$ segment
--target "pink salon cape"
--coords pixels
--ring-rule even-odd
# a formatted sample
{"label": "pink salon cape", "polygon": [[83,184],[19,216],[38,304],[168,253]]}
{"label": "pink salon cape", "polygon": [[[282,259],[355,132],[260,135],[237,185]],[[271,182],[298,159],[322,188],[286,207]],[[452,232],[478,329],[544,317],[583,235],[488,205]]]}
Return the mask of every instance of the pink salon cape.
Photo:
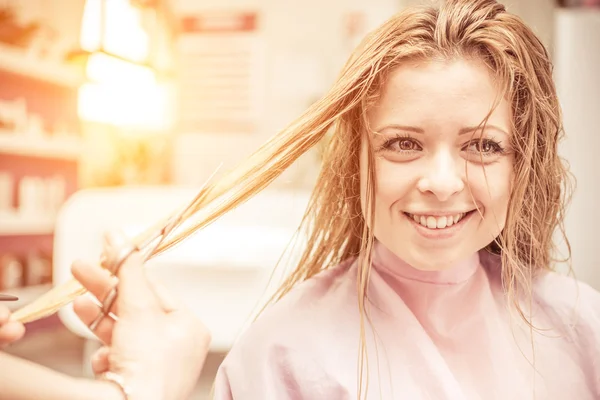
{"label": "pink salon cape", "polygon": [[[361,386],[368,399],[519,400],[585,400],[600,399],[600,294],[585,284],[555,273],[544,273],[534,281],[531,318],[536,329],[532,332],[505,299],[500,280],[500,259],[483,251],[444,272],[427,272],[413,269],[380,244],[376,242],[369,288],[371,325],[365,330],[368,367],[363,374],[370,379]],[[267,310],[241,337],[221,365],[215,383],[215,400],[357,399],[360,322],[356,290],[356,262],[348,261],[325,271],[295,287],[288,295]]]}

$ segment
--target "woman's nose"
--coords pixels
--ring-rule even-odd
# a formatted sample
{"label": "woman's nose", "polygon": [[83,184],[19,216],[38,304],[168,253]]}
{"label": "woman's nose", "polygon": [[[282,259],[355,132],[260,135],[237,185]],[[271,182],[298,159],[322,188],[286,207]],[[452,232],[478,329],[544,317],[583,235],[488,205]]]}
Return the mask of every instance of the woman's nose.
{"label": "woman's nose", "polygon": [[433,194],[437,197],[439,201],[446,201],[451,198],[454,194],[461,192],[465,186],[464,177],[465,162],[462,158],[453,156],[450,151],[441,150],[432,155],[424,166],[424,170],[417,184],[418,190],[424,193],[428,192]]}

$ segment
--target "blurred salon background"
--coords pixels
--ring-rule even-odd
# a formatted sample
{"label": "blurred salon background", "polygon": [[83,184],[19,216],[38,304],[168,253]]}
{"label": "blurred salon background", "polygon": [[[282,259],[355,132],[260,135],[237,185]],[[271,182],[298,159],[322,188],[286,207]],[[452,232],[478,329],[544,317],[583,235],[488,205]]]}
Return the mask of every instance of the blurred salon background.
{"label": "blurred salon background", "polygon": [[[9,306],[17,309],[68,278],[70,265],[74,259],[97,260],[103,231],[119,229],[132,236],[191,199],[206,179],[230,169],[294,119],[329,89],[350,52],[366,33],[406,6],[429,3],[423,0],[294,0],[0,0],[0,292],[18,295],[22,300]],[[150,262],[148,268],[183,299],[213,331],[214,342],[206,370],[193,399],[205,399],[216,367],[269,289],[271,273],[299,223],[319,167],[319,148],[315,148],[284,173],[269,189],[180,246]],[[571,241],[575,276],[600,290],[600,268],[597,260],[594,221],[600,221],[600,210],[597,206],[600,177],[600,0],[505,0],[504,4],[530,24],[551,51],[568,137],[561,148],[578,182],[566,225]],[[67,307],[57,315],[29,324],[26,337],[5,351],[73,375],[89,375],[88,356],[99,345]],[[298,248],[286,251],[288,261],[297,256]],[[270,282],[277,285],[279,274]]]}

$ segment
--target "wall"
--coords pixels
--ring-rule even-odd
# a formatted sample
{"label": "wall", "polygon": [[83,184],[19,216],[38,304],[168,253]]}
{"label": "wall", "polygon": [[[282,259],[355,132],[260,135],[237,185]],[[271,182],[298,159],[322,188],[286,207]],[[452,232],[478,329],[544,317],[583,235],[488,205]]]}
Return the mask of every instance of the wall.
{"label": "wall", "polygon": [[[204,181],[221,162],[224,169],[231,167],[255,150],[270,137],[295,119],[330,86],[340,69],[352,45],[344,37],[344,16],[353,11],[364,12],[366,30],[374,27],[397,11],[397,0],[326,0],[287,1],[273,0],[264,1],[242,0],[216,0],[200,2],[189,0],[177,0],[177,11],[178,15],[188,15],[207,10],[257,10],[260,14],[260,33],[264,43],[265,79],[262,89],[263,113],[257,132],[250,134],[199,134],[195,132],[183,132],[179,134],[175,144],[174,177],[175,183],[196,185]],[[279,182],[303,185],[309,185],[315,174],[313,153],[287,171]]]}
{"label": "wall", "polygon": [[600,147],[600,115],[599,111],[600,95],[600,11],[586,12],[575,10],[561,10],[556,14],[555,27],[556,36],[555,67],[555,77],[564,116],[564,125],[567,138],[561,148],[562,155],[570,162],[572,172],[577,180],[577,188],[567,217],[566,226],[573,252],[573,267],[577,277],[591,284],[600,291],[600,269],[598,265],[595,221],[600,220],[600,209],[597,205],[597,200],[600,193],[600,159],[597,154]]}

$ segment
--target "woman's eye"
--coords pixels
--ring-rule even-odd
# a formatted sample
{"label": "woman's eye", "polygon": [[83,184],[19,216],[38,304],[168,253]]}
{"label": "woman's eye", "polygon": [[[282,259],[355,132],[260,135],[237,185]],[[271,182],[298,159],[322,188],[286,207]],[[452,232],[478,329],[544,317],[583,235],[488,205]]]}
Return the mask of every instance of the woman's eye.
{"label": "woman's eye", "polygon": [[418,142],[411,138],[392,138],[385,143],[382,147],[387,150],[398,152],[409,152],[418,151],[422,149]]}
{"label": "woman's eye", "polygon": [[480,140],[470,142],[467,149],[478,153],[487,154],[493,154],[502,153],[504,150],[499,143],[488,139]]}
{"label": "woman's eye", "polygon": [[414,141],[407,139],[403,139],[399,141],[398,142],[398,146],[399,150],[405,151],[409,151],[416,150],[417,148],[416,144]]}
{"label": "woman's eye", "polygon": [[488,142],[477,142],[473,144],[473,145],[475,149],[476,150],[480,152],[487,153],[491,151],[492,149],[492,147],[490,143]]}

